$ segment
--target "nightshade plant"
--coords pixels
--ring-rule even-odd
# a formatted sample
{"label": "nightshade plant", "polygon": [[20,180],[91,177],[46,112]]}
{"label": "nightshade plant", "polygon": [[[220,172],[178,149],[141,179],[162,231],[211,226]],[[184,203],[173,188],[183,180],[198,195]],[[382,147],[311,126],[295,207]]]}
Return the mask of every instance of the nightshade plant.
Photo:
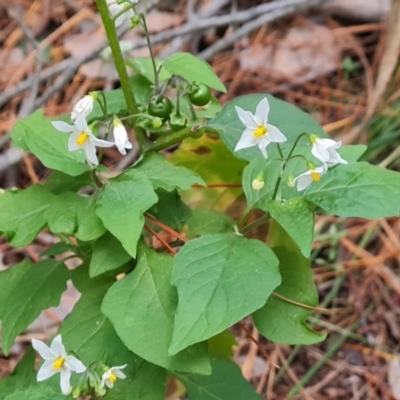
{"label": "nightshade plant", "polygon": [[[380,218],[398,215],[400,208],[400,174],[357,161],[366,148],[362,146],[343,146],[329,138],[314,118],[285,102],[265,94],[238,97],[221,108],[209,89],[225,92],[225,87],[206,63],[187,53],[177,53],[162,61],[151,58],[123,59],[114,27],[130,18],[132,25],[140,25],[147,38],[145,16],[135,13],[136,2],[96,0],[119,75],[121,88],[108,92],[91,92],[77,103],[70,114],[51,122],[40,110],[17,123],[12,133],[13,144],[33,153],[51,172],[47,180],[24,189],[7,189],[0,197],[0,229],[16,249],[30,244],[42,230],[50,231],[61,240],[41,254],[38,263],[27,259],[0,273],[0,312],[3,353],[8,354],[15,339],[45,309],[57,305],[69,279],[82,296],[62,324],[50,347],[34,339],[33,346],[45,360],[38,373],[33,370],[36,354],[31,347],[11,376],[0,381],[0,400],[79,398],[164,400],[167,377],[181,381],[190,400],[247,400],[260,399],[231,360],[234,338],[228,328],[250,315],[260,333],[271,342],[291,344],[313,344],[326,338],[306,324],[318,300],[309,260],[313,241],[315,213],[325,213],[345,217]],[[130,128],[135,134],[139,155],[135,164],[117,174],[101,163],[105,147],[115,146],[123,154],[133,150],[127,132]],[[242,215],[233,220],[224,212],[243,192],[247,206]],[[268,237],[257,240],[245,236],[263,224]],[[262,216],[249,223],[250,212],[257,208]],[[64,263],[74,257],[79,266],[69,270]],[[160,152],[178,144],[174,152]]]}

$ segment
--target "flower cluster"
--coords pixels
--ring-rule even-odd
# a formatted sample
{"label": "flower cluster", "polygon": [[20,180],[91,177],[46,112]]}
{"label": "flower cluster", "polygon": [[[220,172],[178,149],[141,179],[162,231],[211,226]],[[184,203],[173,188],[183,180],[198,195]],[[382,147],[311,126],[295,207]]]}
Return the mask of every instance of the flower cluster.
{"label": "flower cluster", "polygon": [[93,110],[95,100],[97,99],[97,92],[91,92],[76,103],[71,113],[71,119],[74,124],[72,125],[62,121],[55,121],[51,124],[61,132],[70,134],[68,142],[68,147],[69,151],[84,150],[88,162],[93,165],[98,165],[98,159],[96,153],[96,146],[106,148],[116,145],[121,154],[126,155],[126,149],[131,149],[132,145],[129,141],[126,129],[118,118],[114,117],[113,122],[113,126],[114,142],[99,139],[95,137],[87,123],[86,118]]}
{"label": "flower cluster", "polygon": [[[241,121],[246,127],[241,136],[235,148],[235,151],[255,146],[258,146],[263,156],[268,157],[266,147],[272,143],[284,143],[287,139],[277,126],[268,124],[268,118],[270,107],[267,98],[263,98],[257,105],[255,114],[236,106],[235,107],[238,116]],[[293,186],[297,183],[297,190],[301,191],[307,188],[313,182],[319,182],[322,175],[326,173],[329,167],[332,167],[338,164],[347,164],[347,161],[342,158],[337,151],[341,146],[341,142],[336,142],[331,139],[322,139],[315,135],[307,135],[312,145],[311,154],[322,163],[322,166],[316,166],[308,160],[307,164],[308,170],[290,181]],[[254,190],[259,190],[265,185],[262,179],[258,178],[251,183]]]}
{"label": "flower cluster", "polygon": [[[37,377],[38,382],[48,379],[59,372],[60,376],[60,384],[61,392],[65,395],[72,393],[72,388],[70,383],[72,372],[80,374],[87,373],[89,383],[96,394],[105,394],[106,391],[105,386],[112,389],[117,378],[123,379],[127,377],[120,371],[127,365],[112,367],[103,366],[103,372],[100,379],[95,371],[89,371],[79,359],[71,355],[68,355],[62,342],[61,335],[57,335],[53,340],[49,348],[44,342],[36,339],[32,339],[32,346],[40,355],[45,360],[38,372]],[[82,389],[78,386],[74,391],[74,398],[76,393],[81,394]]]}

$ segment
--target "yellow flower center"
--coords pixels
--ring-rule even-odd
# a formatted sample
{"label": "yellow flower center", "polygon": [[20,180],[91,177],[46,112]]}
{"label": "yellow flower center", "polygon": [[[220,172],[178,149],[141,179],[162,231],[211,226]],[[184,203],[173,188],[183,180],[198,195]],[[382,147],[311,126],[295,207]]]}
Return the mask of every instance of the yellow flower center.
{"label": "yellow flower center", "polygon": [[264,126],[259,126],[258,128],[254,130],[253,135],[257,139],[268,133],[268,129]]}
{"label": "yellow flower center", "polygon": [[65,359],[61,356],[59,356],[53,363],[53,369],[57,370],[57,371],[61,369],[64,365],[65,363]]}
{"label": "yellow flower center", "polygon": [[318,182],[320,181],[320,175],[316,172],[312,172],[311,175],[311,179],[312,177],[313,181]]}
{"label": "yellow flower center", "polygon": [[89,139],[89,133],[82,131],[76,140],[77,145],[79,146],[83,146]]}
{"label": "yellow flower center", "polygon": [[113,383],[114,382],[118,379],[117,378],[115,374],[113,373],[115,372],[111,372],[109,379],[109,381]]}

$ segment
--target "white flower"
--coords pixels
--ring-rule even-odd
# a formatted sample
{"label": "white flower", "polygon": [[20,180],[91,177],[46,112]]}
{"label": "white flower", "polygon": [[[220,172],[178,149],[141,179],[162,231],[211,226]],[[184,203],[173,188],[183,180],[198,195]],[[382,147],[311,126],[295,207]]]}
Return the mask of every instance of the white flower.
{"label": "white flower", "polygon": [[[116,0],[107,0],[107,4],[109,8],[111,15],[113,16],[121,12],[132,4],[136,4],[139,0],[128,0],[124,2],[120,3]],[[129,21],[135,14],[134,10],[130,7],[129,9],[118,17],[115,21],[116,28],[117,27],[118,27],[124,23],[127,19]]]}
{"label": "white flower", "polygon": [[69,151],[75,151],[81,149],[85,150],[86,157],[89,162],[94,165],[98,165],[98,161],[96,153],[96,146],[103,147],[110,147],[114,145],[114,143],[98,139],[94,136],[88,126],[84,115],[79,114],[75,120],[74,125],[70,125],[62,121],[56,121],[51,124],[58,130],[65,133],[71,133],[68,142],[68,147]]}
{"label": "white flower", "polygon": [[72,121],[75,121],[79,114],[82,114],[86,117],[92,112],[94,104],[94,102],[97,96],[96,92],[86,95],[82,98],[75,104],[71,113],[71,117]]}
{"label": "white flower", "polygon": [[301,174],[293,180],[293,186],[297,181],[297,191],[301,191],[305,189],[313,182],[319,182],[321,178],[322,175],[326,173],[327,169],[326,165],[318,167],[312,166],[314,167],[309,168],[309,170]]}
{"label": "white flower", "polygon": [[115,144],[121,154],[126,155],[126,149],[131,149],[132,145],[129,141],[129,140],[126,129],[122,123],[118,118],[114,118],[113,121],[113,125],[114,127],[113,132],[114,136]]}
{"label": "white flower", "polygon": [[118,379],[116,378],[125,379],[126,375],[120,371],[120,370],[124,368],[128,365],[126,364],[122,366],[120,366],[112,367],[102,374],[101,383],[99,387],[99,389],[103,389],[105,385],[109,388],[113,388],[114,384],[114,382]]}
{"label": "white flower", "polygon": [[53,340],[49,348],[45,343],[39,340],[32,339],[32,346],[40,355],[45,361],[38,371],[37,378],[38,383],[39,382],[47,379],[60,372],[60,386],[63,394],[69,394],[71,389],[70,384],[71,372],[73,371],[79,373],[85,372],[86,368],[82,362],[75,357],[66,354],[64,345],[62,344],[61,335],[57,335]]}
{"label": "white flower", "polygon": [[265,158],[267,158],[267,154],[266,147],[271,143],[278,143],[285,142],[287,139],[281,131],[276,127],[267,123],[269,111],[269,104],[267,98],[263,98],[258,104],[254,116],[251,112],[246,111],[239,107],[235,106],[239,118],[246,127],[240,139],[235,148],[235,151],[257,145]]}
{"label": "white flower", "polygon": [[347,161],[341,158],[337,151],[341,146],[341,141],[337,142],[331,139],[322,139],[315,135],[310,135],[309,137],[312,144],[312,148],[311,152],[317,159],[324,163],[328,166],[333,166],[337,164],[347,164]]}

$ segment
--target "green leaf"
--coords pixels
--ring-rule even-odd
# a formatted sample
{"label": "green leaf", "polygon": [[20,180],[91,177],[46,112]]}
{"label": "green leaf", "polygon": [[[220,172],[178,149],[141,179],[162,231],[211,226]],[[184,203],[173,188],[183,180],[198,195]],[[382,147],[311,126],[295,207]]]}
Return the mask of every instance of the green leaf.
{"label": "green leaf", "polygon": [[[312,314],[312,310],[293,304],[272,295],[262,308],[253,313],[253,319],[257,328],[263,336],[277,343],[294,344],[310,344],[322,341],[326,335],[322,335],[314,331],[307,325],[306,320]],[[318,295],[317,290],[313,281],[313,276],[309,260],[302,256],[298,248],[282,227],[274,221],[270,226],[272,242],[280,247],[274,247],[273,249],[280,262],[279,266],[282,278],[282,284],[274,291],[279,295],[299,303],[314,307],[318,305]]]}
{"label": "green leaf", "polygon": [[264,305],[273,290],[281,282],[278,267],[278,261],[270,248],[260,241],[249,239],[233,234],[209,234],[187,242],[174,258],[174,266],[171,282],[178,288],[179,302],[178,310],[175,320],[174,332],[169,354],[174,354],[190,345],[212,337]]}
{"label": "green leaf", "polygon": [[69,272],[63,263],[52,260],[47,260],[34,264],[26,260],[0,273],[0,318],[2,321],[2,345],[4,353],[8,354],[10,348],[16,336],[28,327],[39,315],[42,310],[59,305],[61,294],[67,289],[66,282],[69,278]]}
{"label": "green leaf", "polygon": [[89,270],[90,277],[94,277],[108,271],[110,271],[120,267],[127,263],[132,257],[127,253],[118,239],[114,237],[111,233],[108,232],[97,240],[93,248],[93,252],[90,263]]}
{"label": "green leaf", "polygon": [[103,235],[106,230],[95,212],[96,208],[96,201],[94,197],[83,196],[70,192],[66,192],[54,197],[52,202],[45,213],[45,218],[47,219],[50,230],[54,233],[63,233],[76,236],[79,240],[86,241],[94,240]]}
{"label": "green leaf", "polygon": [[226,358],[230,359],[233,355],[234,349],[238,344],[236,340],[235,335],[228,330],[226,330],[209,339],[208,338],[209,354],[215,356],[222,358]]}
{"label": "green leaf", "polygon": [[112,365],[123,365],[127,362],[127,366],[122,372],[128,377],[122,380],[118,380],[116,384],[112,390],[109,390],[102,400],[164,400],[167,375],[165,370],[155,365],[145,361],[130,353],[130,357],[120,358],[120,361],[115,361]]}
{"label": "green leaf", "polygon": [[196,173],[184,167],[178,167],[166,161],[165,157],[160,154],[154,153],[144,156],[135,166],[135,168],[146,175],[153,185],[155,190],[159,188],[165,189],[167,191],[171,191],[177,188],[184,190],[190,189],[193,184],[199,184],[205,186],[203,179]]}
{"label": "green leaf", "polygon": [[[52,125],[50,120],[44,117],[42,110],[39,110],[22,120],[21,119],[18,129],[17,141],[20,142],[21,135],[26,144],[27,148],[48,168],[58,170],[70,175],[75,176],[80,175],[89,170],[91,168],[85,162],[85,153],[81,150],[71,152],[68,149],[68,134],[57,131]],[[12,131],[11,138],[15,137]]]}
{"label": "green leaf", "polygon": [[28,387],[36,382],[36,373],[34,369],[34,365],[36,356],[35,352],[31,346],[29,346],[22,359],[18,364],[12,374],[0,380],[0,400],[4,400],[7,396],[13,393],[18,389]]}
{"label": "green leaf", "polygon": [[85,186],[94,186],[93,181],[89,172],[87,172],[78,176],[71,176],[59,171],[53,171],[49,177],[43,185],[46,189],[55,194],[60,194],[66,192],[76,192],[80,189]]}
{"label": "green leaf", "polygon": [[311,184],[303,193],[304,198],[316,204],[329,213],[337,215],[341,217],[356,217],[374,219],[389,217],[394,216],[398,216],[400,211],[400,173],[388,170],[362,162],[359,163],[351,163],[347,165],[339,165],[329,170],[326,174],[321,177],[321,182]]}
{"label": "green leaf", "polygon": [[181,199],[177,191],[167,192],[162,189],[158,189],[156,192],[159,199],[159,202],[152,207],[148,212],[149,214],[153,216],[158,220],[162,222],[172,228],[176,230],[180,231],[190,216],[191,214],[191,210]]}
{"label": "green leaf", "polygon": [[108,289],[112,285],[113,281],[102,277],[101,278],[89,279],[87,265],[82,265],[72,272],[72,278],[74,285],[81,293],[81,297],[63,323],[59,332],[62,335],[64,344],[69,351],[74,351],[85,364],[88,365],[93,362],[98,361],[105,355],[108,361],[112,356],[122,351],[125,347],[116,333],[112,324],[101,311],[101,303]]}
{"label": "green leaf", "polygon": [[127,365],[123,371],[127,379],[118,379],[113,389],[105,395],[103,399],[114,400],[129,400],[133,399],[148,400],[163,400],[166,380],[166,372],[157,366],[147,362],[128,350],[116,333],[111,323],[100,310],[102,299],[113,281],[108,280],[104,277],[89,279],[87,265],[83,265],[73,271],[72,277],[74,285],[82,294],[81,298],[75,305],[73,310],[63,323],[60,332],[63,336],[63,342],[68,350],[73,350],[86,365],[96,361],[105,360],[109,366]]}
{"label": "green leaf", "polygon": [[13,394],[6,396],[4,400],[28,400],[26,399],[33,400],[64,400],[67,398],[61,393],[59,388],[57,389],[51,386],[44,384],[38,384],[33,386],[15,391]]}
{"label": "green leaf", "polygon": [[131,85],[134,90],[134,95],[137,103],[145,107],[147,107],[153,92],[151,82],[143,76],[139,74],[133,74],[130,78]]}
{"label": "green leaf", "polygon": [[64,242],[58,242],[51,246],[40,254],[41,258],[43,256],[53,256],[62,254],[66,252],[71,251],[71,246]]}
{"label": "green leaf", "polygon": [[38,184],[30,187],[24,190],[6,190],[0,197],[0,231],[4,233],[13,247],[21,247],[25,246],[33,241],[46,224],[44,213],[53,199],[53,195],[42,186]]}
{"label": "green leaf", "polygon": [[[279,128],[286,137],[288,141],[281,144],[286,156],[297,138],[302,132],[313,133],[326,139],[327,136],[320,124],[309,115],[289,103],[278,99],[268,94],[255,94],[253,95],[240,96],[226,104],[225,106],[215,119],[209,121],[208,125],[221,130],[221,137],[235,156],[246,160],[251,161],[255,158],[262,157],[260,150],[257,146],[245,149],[235,152],[234,150],[245,128],[245,127],[238,117],[235,107],[236,105],[247,111],[255,113],[256,107],[261,100],[266,97],[269,100],[270,110],[268,118],[268,123]],[[302,138],[296,148],[295,154],[304,154],[307,158],[311,158],[311,142],[306,138]],[[269,159],[278,158],[280,157],[275,143],[272,143],[267,149]],[[289,163],[289,171],[292,173],[293,166],[297,164],[295,161]],[[305,165],[303,160],[301,166]]]}
{"label": "green leaf", "polygon": [[193,210],[191,217],[187,220],[188,230],[188,238],[193,238],[200,235],[209,234],[220,233],[233,232],[235,222],[226,214],[213,210],[208,210],[199,208]]}
{"label": "green leaf", "polygon": [[[154,71],[152,61],[150,57],[138,57],[134,59],[125,59],[125,64],[139,74],[140,74],[153,84],[154,84]],[[158,77],[160,82],[164,81],[170,78],[171,75],[166,69],[163,65],[163,61],[155,59],[156,67],[159,71],[159,75]]]}
{"label": "green leaf", "polygon": [[367,150],[367,146],[365,145],[346,145],[339,148],[338,152],[341,156],[344,159],[349,162],[355,162],[359,160]]}
{"label": "green leaf", "polygon": [[211,363],[212,369],[212,374],[208,376],[199,375],[187,373],[174,373],[175,376],[183,383],[187,390],[190,400],[261,400],[261,398],[247,381],[243,377],[238,366],[231,361],[223,359],[213,358]]}
{"label": "green leaf", "polygon": [[[124,112],[127,108],[124,95],[121,88],[113,90],[104,93],[107,103],[107,115],[112,116]],[[97,100],[94,104],[93,110],[87,118],[88,122],[89,123],[103,118],[103,112]],[[103,101],[102,96],[99,96],[101,102]]]}
{"label": "green leaf", "polygon": [[181,76],[190,81],[195,82],[202,83],[210,87],[220,91],[226,93],[226,89],[224,85],[220,80],[208,63],[200,59],[189,53],[176,53],[164,60],[164,67],[169,73]]}
{"label": "green leaf", "polygon": [[[176,165],[184,166],[200,175],[207,184],[215,183],[240,184],[243,169],[247,163],[234,157],[223,142],[217,136],[203,135],[200,139],[189,138],[184,140],[177,151],[167,160]],[[221,211],[225,211],[242,192],[242,188],[221,187],[223,188],[193,188],[183,194],[183,199],[187,202],[196,203],[196,207],[211,208]]]}
{"label": "green leaf", "polygon": [[153,189],[152,184],[143,172],[132,169],[113,179],[111,179],[104,185],[96,212],[105,226],[122,244],[125,249],[132,257],[136,257],[136,247],[144,225],[144,220],[143,213],[156,203],[158,199]]}
{"label": "green leaf", "polygon": [[[243,188],[247,201],[247,210],[258,208],[268,212],[268,205],[273,196],[274,192],[282,167],[282,163],[278,160],[274,159],[266,161],[264,158],[257,157],[248,165],[246,167],[243,172]],[[252,186],[252,181],[261,177],[264,181],[264,186],[259,190],[254,190]]]}
{"label": "green leaf", "polygon": [[129,349],[143,358],[151,362],[171,370],[186,371],[206,374],[211,372],[208,359],[207,344],[203,343],[196,344],[174,356],[168,356],[168,349],[172,336],[173,324],[177,303],[177,296],[176,289],[169,284],[173,261],[172,257],[156,253],[145,246],[141,245],[138,252],[138,262],[134,271],[111,287],[104,300],[102,310],[110,319],[119,335]]}
{"label": "green leaf", "polygon": [[277,221],[286,231],[293,240],[298,246],[304,256],[308,258],[311,252],[311,248],[314,236],[314,226],[315,218],[313,210],[309,206],[308,202],[300,198],[293,198],[287,201],[282,201],[272,200],[268,203],[268,207],[271,217]]}

